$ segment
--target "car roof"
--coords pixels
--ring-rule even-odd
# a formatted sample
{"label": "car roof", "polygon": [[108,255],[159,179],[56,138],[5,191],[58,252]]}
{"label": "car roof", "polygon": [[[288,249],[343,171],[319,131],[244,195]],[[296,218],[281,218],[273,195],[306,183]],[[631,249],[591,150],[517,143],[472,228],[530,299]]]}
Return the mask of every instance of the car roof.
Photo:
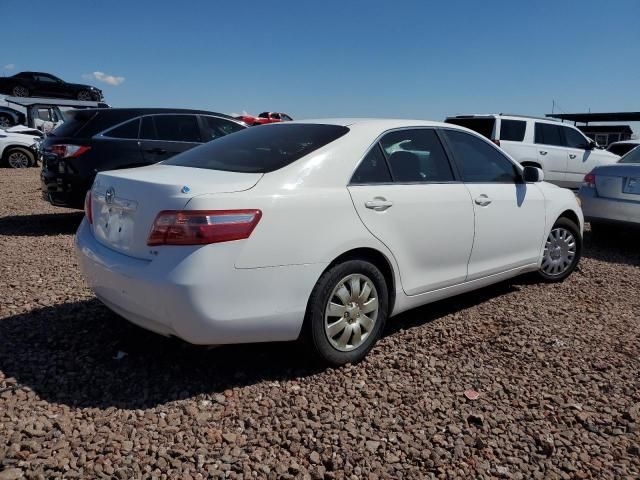
{"label": "car roof", "polygon": [[335,125],[351,127],[352,126],[363,126],[379,128],[386,130],[396,128],[401,128],[415,126],[423,126],[454,128],[457,126],[442,122],[412,119],[399,119],[377,118],[322,118],[318,119],[295,120],[285,124],[298,123],[307,123]]}
{"label": "car roof", "polygon": [[172,114],[177,114],[182,113],[191,114],[212,115],[238,121],[237,119],[231,116],[222,113],[210,111],[190,109],[172,108],[161,108],[145,107],[143,108],[100,108],[80,109],[84,113],[94,113],[98,112],[116,114],[135,116],[142,115],[167,113]]}
{"label": "car roof", "polygon": [[452,118],[450,119],[459,118],[493,118],[498,117],[508,119],[532,119],[545,122],[552,123],[562,123],[560,120],[543,117],[532,116],[528,115],[515,114],[503,113],[490,113],[486,114],[464,114],[448,116],[447,118]]}

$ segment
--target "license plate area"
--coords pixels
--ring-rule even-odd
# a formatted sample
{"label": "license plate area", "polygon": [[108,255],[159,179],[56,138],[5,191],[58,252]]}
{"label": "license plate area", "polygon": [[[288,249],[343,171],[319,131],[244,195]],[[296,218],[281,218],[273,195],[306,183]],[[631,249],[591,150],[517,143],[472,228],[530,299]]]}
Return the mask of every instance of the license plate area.
{"label": "license plate area", "polygon": [[628,177],[624,185],[623,193],[640,195],[640,177]]}
{"label": "license plate area", "polygon": [[128,251],[133,244],[134,226],[134,219],[137,208],[137,202],[132,201],[120,198],[110,198],[108,202],[104,200],[104,196],[99,194],[94,194],[94,207],[98,207],[94,213],[94,232],[97,238],[103,242],[119,250]]}

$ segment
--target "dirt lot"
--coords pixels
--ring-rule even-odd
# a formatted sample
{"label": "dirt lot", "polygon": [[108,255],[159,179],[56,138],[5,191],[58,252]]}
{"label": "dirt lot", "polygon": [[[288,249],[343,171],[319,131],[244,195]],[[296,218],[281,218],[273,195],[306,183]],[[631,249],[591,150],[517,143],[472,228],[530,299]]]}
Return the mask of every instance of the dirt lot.
{"label": "dirt lot", "polygon": [[[281,478],[638,478],[640,471],[640,252],[637,237],[595,244],[587,231],[584,257],[577,272],[561,285],[549,286],[524,278],[412,311],[391,321],[386,335],[363,364],[325,371],[308,362],[294,344],[233,346],[210,350],[159,337],[133,327],[97,302],[82,280],[72,249],[73,234],[82,214],[51,207],[39,198],[38,170],[16,171],[1,169],[0,180],[0,479],[26,478],[241,478],[258,477]],[[462,393],[469,388],[481,392],[477,401],[468,400]]]}

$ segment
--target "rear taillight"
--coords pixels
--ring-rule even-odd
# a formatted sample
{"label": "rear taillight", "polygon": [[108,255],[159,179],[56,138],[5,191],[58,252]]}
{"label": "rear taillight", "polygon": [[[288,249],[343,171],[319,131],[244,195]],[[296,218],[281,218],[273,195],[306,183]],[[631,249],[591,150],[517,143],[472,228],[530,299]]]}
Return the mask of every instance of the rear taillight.
{"label": "rear taillight", "polygon": [[500,140],[498,139],[493,139],[491,140],[495,145],[500,146]]}
{"label": "rear taillight", "polygon": [[87,146],[67,144],[57,144],[51,146],[46,149],[46,151],[50,152],[61,158],[76,158],[78,157],[90,149],[91,147]]}
{"label": "rear taillight", "polygon": [[218,210],[206,211],[198,210],[186,211],[162,211],[157,216],[147,242],[148,246],[165,245],[195,245],[216,243],[244,239],[248,238],[258,223],[262,215],[261,210]]}
{"label": "rear taillight", "polygon": [[91,223],[92,225],[92,193],[90,189],[85,196],[84,209],[86,217],[90,225]]}
{"label": "rear taillight", "polygon": [[583,184],[588,187],[591,188],[595,188],[596,186],[596,177],[593,173],[589,173],[584,177]]}

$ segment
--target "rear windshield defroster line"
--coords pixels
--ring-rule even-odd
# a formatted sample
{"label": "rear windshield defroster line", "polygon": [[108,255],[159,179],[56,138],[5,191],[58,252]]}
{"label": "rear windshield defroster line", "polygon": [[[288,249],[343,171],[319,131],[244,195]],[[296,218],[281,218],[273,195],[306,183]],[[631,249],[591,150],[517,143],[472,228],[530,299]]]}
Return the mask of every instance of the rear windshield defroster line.
{"label": "rear windshield defroster line", "polygon": [[277,125],[255,126],[217,139],[198,147],[194,148],[161,163],[167,165],[171,165],[245,173],[268,173],[284,167],[345,135],[350,130],[344,126],[321,124],[279,124]]}

